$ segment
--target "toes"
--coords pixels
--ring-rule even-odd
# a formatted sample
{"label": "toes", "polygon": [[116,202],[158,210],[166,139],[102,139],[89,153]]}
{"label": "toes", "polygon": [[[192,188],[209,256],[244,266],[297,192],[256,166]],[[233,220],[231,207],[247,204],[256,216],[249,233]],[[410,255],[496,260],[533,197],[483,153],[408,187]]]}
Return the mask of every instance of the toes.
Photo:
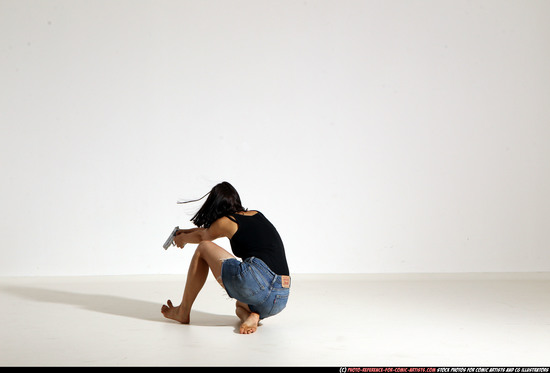
{"label": "toes", "polygon": [[247,325],[241,325],[240,330],[240,334],[251,334],[255,332],[257,328]]}
{"label": "toes", "polygon": [[171,301],[169,299],[167,302],[167,305],[162,305],[161,310],[162,313],[166,313],[166,312],[170,311],[170,309],[174,308],[174,307]]}

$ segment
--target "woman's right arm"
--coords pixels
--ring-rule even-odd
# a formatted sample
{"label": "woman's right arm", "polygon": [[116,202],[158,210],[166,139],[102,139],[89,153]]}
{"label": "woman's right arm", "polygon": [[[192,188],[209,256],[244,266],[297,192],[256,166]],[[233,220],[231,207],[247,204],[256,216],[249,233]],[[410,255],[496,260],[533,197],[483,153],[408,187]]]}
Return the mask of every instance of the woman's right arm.
{"label": "woman's right arm", "polygon": [[203,237],[206,230],[205,228],[192,228],[190,229],[186,229],[178,230],[174,238],[174,242],[176,246],[182,248],[188,243],[198,243],[203,240]]}
{"label": "woman's right arm", "polygon": [[174,241],[177,247],[183,248],[187,243],[196,244],[200,243],[202,241],[212,241],[218,238],[223,237],[231,238],[237,229],[238,225],[226,217],[222,217],[214,222],[209,228],[195,228],[177,231]]}
{"label": "woman's right arm", "polygon": [[191,228],[189,229],[181,229],[177,231],[176,236],[180,234],[186,234],[194,232],[203,228]]}

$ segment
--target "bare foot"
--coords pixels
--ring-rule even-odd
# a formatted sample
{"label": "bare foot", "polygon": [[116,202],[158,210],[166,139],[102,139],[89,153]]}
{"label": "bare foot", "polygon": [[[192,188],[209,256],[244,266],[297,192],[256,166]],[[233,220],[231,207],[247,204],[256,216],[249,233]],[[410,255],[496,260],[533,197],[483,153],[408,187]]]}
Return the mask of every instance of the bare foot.
{"label": "bare foot", "polygon": [[249,334],[254,333],[257,329],[259,321],[259,315],[256,313],[252,312],[241,325],[240,328],[240,334]]}
{"label": "bare foot", "polygon": [[181,307],[181,305],[176,307],[172,304],[171,300],[167,300],[167,305],[163,305],[161,309],[162,314],[167,318],[177,321],[183,324],[189,324],[190,320],[189,313],[186,314],[184,310]]}

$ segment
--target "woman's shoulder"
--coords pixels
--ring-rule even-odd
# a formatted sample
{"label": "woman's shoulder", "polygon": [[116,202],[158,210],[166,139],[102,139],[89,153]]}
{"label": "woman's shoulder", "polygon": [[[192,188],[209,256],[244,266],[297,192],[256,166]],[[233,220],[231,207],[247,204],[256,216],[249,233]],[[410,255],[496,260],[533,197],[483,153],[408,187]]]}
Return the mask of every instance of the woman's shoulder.
{"label": "woman's shoulder", "polygon": [[227,216],[254,216],[258,214],[261,214],[261,212],[257,210],[248,210],[244,211],[241,211],[233,213]]}
{"label": "woman's shoulder", "polygon": [[246,211],[245,211],[237,213],[237,214],[245,216],[253,216],[261,212],[257,211],[258,210],[248,210]]}

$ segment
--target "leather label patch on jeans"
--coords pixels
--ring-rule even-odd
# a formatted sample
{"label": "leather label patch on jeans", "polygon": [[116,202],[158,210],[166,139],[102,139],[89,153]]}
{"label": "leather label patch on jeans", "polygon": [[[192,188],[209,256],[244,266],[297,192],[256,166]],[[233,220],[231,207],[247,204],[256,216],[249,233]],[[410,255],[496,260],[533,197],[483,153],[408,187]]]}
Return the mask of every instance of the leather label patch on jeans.
{"label": "leather label patch on jeans", "polygon": [[285,288],[290,288],[290,276],[283,276],[285,275],[281,276],[282,287]]}

